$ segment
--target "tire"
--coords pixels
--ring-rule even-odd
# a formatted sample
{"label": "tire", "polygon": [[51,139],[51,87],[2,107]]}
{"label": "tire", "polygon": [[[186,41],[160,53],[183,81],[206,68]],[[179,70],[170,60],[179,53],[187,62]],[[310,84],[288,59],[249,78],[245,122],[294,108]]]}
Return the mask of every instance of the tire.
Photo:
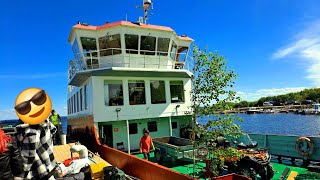
{"label": "tire", "polygon": [[266,165],[263,171],[262,170],[260,174],[259,174],[261,178],[261,180],[271,180],[273,177],[275,172],[274,169],[270,163]]}
{"label": "tire", "polygon": [[275,171],[271,164],[269,163],[267,166],[267,180],[269,180],[273,178]]}
{"label": "tire", "polygon": [[245,176],[252,179],[253,180],[257,180],[256,171],[248,165],[246,164],[239,164],[238,170],[238,174]]}
{"label": "tire", "polygon": [[163,162],[163,155],[162,157],[160,149],[155,149],[154,153],[156,161],[159,163]]}

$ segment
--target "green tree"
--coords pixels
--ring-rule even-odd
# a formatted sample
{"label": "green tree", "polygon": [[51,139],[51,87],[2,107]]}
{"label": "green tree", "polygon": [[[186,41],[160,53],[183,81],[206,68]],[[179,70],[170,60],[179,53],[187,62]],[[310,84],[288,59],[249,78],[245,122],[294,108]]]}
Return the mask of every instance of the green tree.
{"label": "green tree", "polygon": [[[192,114],[194,122],[193,132],[194,136],[202,134],[202,138],[198,141],[194,141],[194,158],[195,156],[195,151],[199,146],[202,143],[209,139],[216,139],[219,135],[230,136],[235,136],[241,132],[240,126],[235,123],[235,121],[242,121],[241,119],[237,118],[233,115],[222,115],[214,114],[215,112],[228,109],[229,102],[232,102],[240,99],[236,97],[236,92],[232,90],[237,76],[234,71],[227,68],[226,61],[224,57],[218,55],[218,53],[207,52],[207,50],[202,50],[195,46],[194,47],[193,52],[194,68],[193,66],[192,91],[193,112]],[[222,161],[219,156],[221,156],[221,150],[216,149],[212,149],[211,153],[213,154],[214,159],[212,159],[214,162],[219,161],[221,166]],[[201,127],[196,125],[196,120],[205,116],[211,118],[206,124]],[[237,151],[231,148],[225,150],[223,154],[230,156],[238,156]],[[213,173],[217,173],[217,169],[213,169]]]}

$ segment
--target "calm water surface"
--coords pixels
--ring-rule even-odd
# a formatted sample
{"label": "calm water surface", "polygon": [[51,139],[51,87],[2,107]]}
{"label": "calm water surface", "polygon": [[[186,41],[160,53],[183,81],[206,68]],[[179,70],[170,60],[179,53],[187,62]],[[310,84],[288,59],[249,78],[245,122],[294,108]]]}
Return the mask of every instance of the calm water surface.
{"label": "calm water surface", "polygon": [[[320,115],[299,115],[290,113],[286,114],[279,113],[277,114],[236,114],[236,116],[240,117],[245,121],[242,123],[240,123],[241,129],[249,133],[272,134],[290,135],[309,136],[318,136],[320,133]],[[209,118],[202,118],[198,123],[203,124],[208,121]]]}

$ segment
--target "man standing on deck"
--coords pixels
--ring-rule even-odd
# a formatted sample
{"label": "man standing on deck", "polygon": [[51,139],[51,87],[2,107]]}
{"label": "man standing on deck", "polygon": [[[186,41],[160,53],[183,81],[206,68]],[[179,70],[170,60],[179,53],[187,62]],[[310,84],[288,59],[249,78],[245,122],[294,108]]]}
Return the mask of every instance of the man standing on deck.
{"label": "man standing on deck", "polygon": [[57,144],[58,142],[59,137],[60,133],[60,125],[62,124],[62,120],[60,116],[58,116],[60,115],[56,113],[54,109],[52,109],[51,114],[49,118],[52,124],[56,127],[57,131],[56,135],[55,133],[53,140],[54,138],[54,144]]}
{"label": "man standing on deck", "polygon": [[152,139],[149,134],[149,131],[148,130],[144,130],[144,134],[141,139],[140,142],[140,153],[143,153],[144,157],[144,159],[149,160],[150,156],[150,146],[152,145],[153,150],[155,150],[154,145],[152,141]]}

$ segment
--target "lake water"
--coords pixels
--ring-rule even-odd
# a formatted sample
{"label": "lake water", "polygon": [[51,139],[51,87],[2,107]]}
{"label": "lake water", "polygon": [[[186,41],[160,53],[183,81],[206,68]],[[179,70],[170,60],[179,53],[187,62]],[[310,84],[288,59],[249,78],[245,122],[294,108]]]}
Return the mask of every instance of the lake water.
{"label": "lake water", "polygon": [[[236,116],[240,117],[245,121],[242,123],[240,123],[241,129],[248,133],[271,134],[289,135],[308,136],[318,136],[320,133],[320,115],[299,115],[290,113],[286,114],[279,113],[277,114],[236,114]],[[67,117],[62,117],[63,122],[62,124],[64,133],[68,132],[67,131]],[[205,123],[210,119],[206,117],[198,120],[201,125]]]}
{"label": "lake water", "polygon": [[[279,113],[277,114],[236,114],[236,116],[240,117],[245,121],[239,124],[242,130],[248,133],[271,134],[289,135],[308,136],[318,136],[320,133],[320,115],[299,115],[290,113],[286,114]],[[207,122],[209,118],[203,118],[199,120],[199,124],[203,124]]]}

